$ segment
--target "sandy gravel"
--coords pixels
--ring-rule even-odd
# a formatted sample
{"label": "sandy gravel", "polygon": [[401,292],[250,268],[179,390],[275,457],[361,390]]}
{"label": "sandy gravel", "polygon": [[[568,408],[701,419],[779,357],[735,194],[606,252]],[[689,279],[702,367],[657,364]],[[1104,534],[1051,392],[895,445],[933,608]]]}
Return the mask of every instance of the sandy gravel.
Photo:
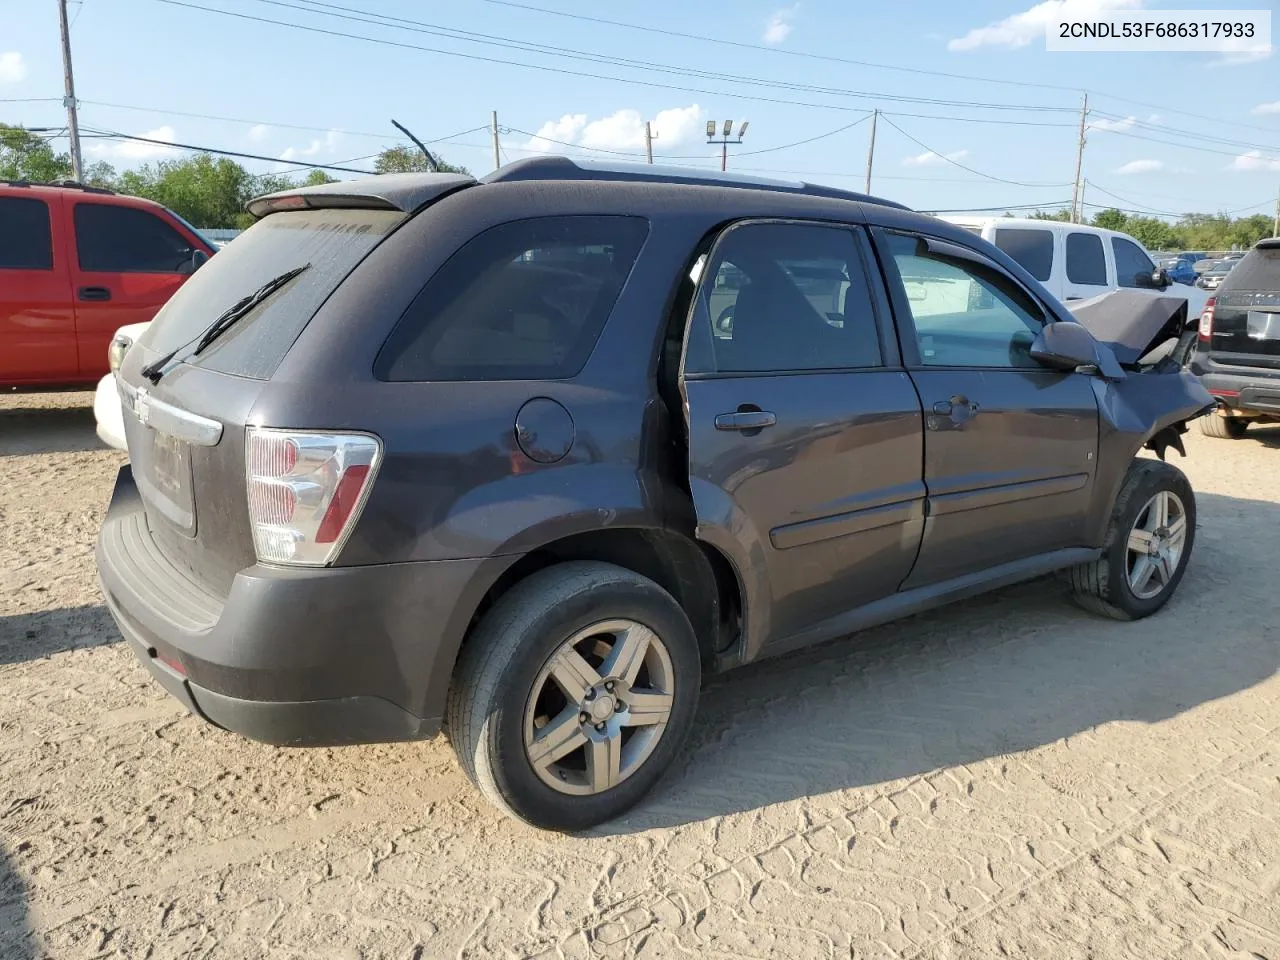
{"label": "sandy gravel", "polygon": [[121,457],[95,441],[88,394],[0,398],[0,958],[128,958],[761,957],[1280,958],[1280,429],[1232,443],[1191,435],[1185,468],[1200,496],[1199,544],[1179,597],[1159,616],[1135,625],[1102,622],[1072,608],[1052,582],[1031,584],[721,679],[705,692],[693,745],[655,796],[629,819],[582,838],[541,834],[497,817],[466,783],[445,743],[290,752],[247,742],[188,717],[135,664],[98,600],[91,549]]}

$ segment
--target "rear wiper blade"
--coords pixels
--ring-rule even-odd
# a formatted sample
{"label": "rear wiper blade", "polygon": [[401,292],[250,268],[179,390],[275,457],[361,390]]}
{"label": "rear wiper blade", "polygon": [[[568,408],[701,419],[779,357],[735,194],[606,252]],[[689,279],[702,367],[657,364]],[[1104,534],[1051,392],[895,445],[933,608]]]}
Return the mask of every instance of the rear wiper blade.
{"label": "rear wiper blade", "polygon": [[141,374],[154,384],[169,370],[178,354],[195,342],[195,346],[188,356],[193,357],[199,355],[224,333],[245,317],[288,283],[312,266],[309,262],[269,280],[255,291],[238,301],[225,311],[193,341],[186,342],[142,369]]}

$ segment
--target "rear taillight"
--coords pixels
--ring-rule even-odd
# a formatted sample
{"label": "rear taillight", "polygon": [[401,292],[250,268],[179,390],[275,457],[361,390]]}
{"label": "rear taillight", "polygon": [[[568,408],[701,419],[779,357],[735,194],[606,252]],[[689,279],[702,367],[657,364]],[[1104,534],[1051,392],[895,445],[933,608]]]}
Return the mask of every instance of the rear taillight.
{"label": "rear taillight", "polygon": [[381,456],[381,443],[375,436],[358,433],[320,433],[249,427],[246,440],[246,465],[248,504],[256,555],[261,562],[321,566],[332,562],[355,524],[373,484]]}
{"label": "rear taillight", "polygon": [[1198,336],[1201,341],[1207,342],[1211,340],[1216,298],[1210,297],[1206,302],[1199,320]]}

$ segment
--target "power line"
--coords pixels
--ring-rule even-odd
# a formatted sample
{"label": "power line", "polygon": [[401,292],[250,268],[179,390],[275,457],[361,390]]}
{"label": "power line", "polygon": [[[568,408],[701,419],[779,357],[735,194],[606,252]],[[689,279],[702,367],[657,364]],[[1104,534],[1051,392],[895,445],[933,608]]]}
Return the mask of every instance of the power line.
{"label": "power line", "polygon": [[[861,113],[861,109],[842,105],[754,95],[639,79],[633,79],[480,55],[335,30],[309,25],[213,8],[181,0],[155,0],[160,3],[254,22],[271,24],[317,34],[355,40],[503,66],[512,66],[570,76],[748,101]],[[909,98],[886,94],[816,88],[814,92],[867,99],[884,99],[903,102],[1014,110],[1060,110],[1065,108],[1034,105],[987,104],[939,100],[935,98]],[[713,79],[722,79],[721,75],[635,60],[634,68],[690,76],[708,76]],[[725,76],[722,78],[771,87],[806,90],[807,86],[745,77]],[[257,0],[257,2],[290,7],[312,13],[321,12],[274,0]],[[391,24],[346,15],[341,18],[387,27]],[[511,47],[511,43],[496,44]],[[602,62],[598,57],[592,62]]]}
{"label": "power line", "polygon": [[886,118],[884,121],[909,140],[945,162],[991,181],[999,182],[1012,185],[1030,187],[1046,185],[1042,183],[1016,181],[987,174],[959,162],[933,149],[905,131],[890,119]]}
{"label": "power line", "polygon": [[981,117],[960,117],[929,114],[907,113],[896,111],[888,113],[881,111],[881,115],[969,123],[1015,126],[1048,127],[1071,129],[1075,127],[1074,122],[1066,123],[1058,123],[1043,121],[1031,121]]}
{"label": "power line", "polygon": [[[1243,147],[1268,151],[1280,151],[1280,147],[1270,144],[1265,145],[1252,142],[1212,136],[1195,131],[1176,128],[1162,124],[1140,121],[1133,117],[1124,117],[1097,111],[1098,116],[1131,127],[1138,127],[1143,129],[1189,137],[1193,139],[1224,145]],[[1101,132],[1124,132],[1110,127],[1093,127]]]}
{"label": "power line", "polygon": [[652,70],[704,79],[723,80],[775,88],[837,96],[987,109],[1063,112],[1069,108],[1045,105],[1006,104],[975,101],[953,101],[934,98],[908,97],[892,94],[852,90],[702,70],[646,60],[621,57],[473,31],[383,14],[322,0],[253,0],[257,3],[346,20],[508,49],[518,49],[539,54],[635,69]]}
{"label": "power line", "polygon": [[[1217,150],[1202,146],[1153,138],[1123,130],[1109,130],[1108,132],[1115,135],[1195,151],[1222,156],[1235,157],[1241,156],[1239,152]],[[1269,162],[1280,162],[1280,156],[1268,156],[1264,155],[1257,158]]]}
{"label": "power line", "polygon": [[961,208],[936,210],[922,210],[923,213],[934,214],[981,213],[1015,210],[1043,209],[1053,207],[1064,207],[1069,204],[1069,200],[1044,203],[1020,204],[1010,204],[980,208]]}
{"label": "power line", "polygon": [[[1108,190],[1091,181],[1086,181],[1090,187],[1112,198],[1130,205],[1134,208],[1124,212],[1145,212],[1153,215],[1180,218],[1185,217],[1186,213],[1174,213],[1150,208]],[[1221,212],[1227,215],[1232,215],[1257,208],[1261,206],[1269,206],[1273,201],[1269,198],[1258,203]]]}
{"label": "power line", "polygon": [[45,97],[33,97],[31,98],[0,98],[0,103],[34,103],[61,102],[61,98]]}
{"label": "power line", "polygon": [[366,175],[371,175],[372,171],[331,164],[313,163],[303,163],[260,155],[195,145],[125,134],[113,131],[95,131],[92,136],[103,139],[123,140],[153,144],[172,148],[190,150],[203,153],[275,163],[293,164],[311,169],[331,170]]}

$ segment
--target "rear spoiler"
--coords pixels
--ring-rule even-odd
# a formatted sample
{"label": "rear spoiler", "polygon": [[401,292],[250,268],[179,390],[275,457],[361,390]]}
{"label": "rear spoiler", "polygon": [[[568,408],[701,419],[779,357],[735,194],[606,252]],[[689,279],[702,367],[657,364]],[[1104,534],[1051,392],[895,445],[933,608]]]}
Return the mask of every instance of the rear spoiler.
{"label": "rear spoiler", "polygon": [[307,187],[294,188],[258,197],[247,203],[248,212],[259,219],[276,212],[305,209],[344,208],[399,211],[410,216],[446,194],[477,183],[475,179],[467,175],[434,173],[411,173],[407,174],[386,174]]}

